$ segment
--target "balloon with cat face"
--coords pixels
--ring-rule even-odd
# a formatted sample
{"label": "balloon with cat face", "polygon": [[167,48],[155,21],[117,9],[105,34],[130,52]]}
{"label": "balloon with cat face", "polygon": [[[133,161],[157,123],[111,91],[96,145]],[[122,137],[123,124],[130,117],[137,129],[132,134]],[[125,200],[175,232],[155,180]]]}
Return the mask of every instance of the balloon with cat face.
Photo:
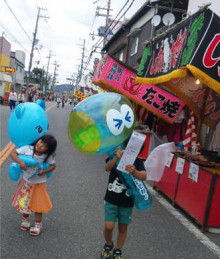
{"label": "balloon with cat face", "polygon": [[72,112],[70,113],[68,127],[68,135],[71,142],[79,151],[92,155],[99,155],[107,153],[112,150],[113,150],[127,139],[129,138],[133,131],[135,124],[135,116],[132,109],[132,106],[128,99],[121,95],[116,93],[103,93],[101,94],[94,95],[86,99],[73,108]]}
{"label": "balloon with cat face", "polygon": [[42,108],[42,107],[35,103],[25,102],[27,103],[22,103],[17,106],[11,114],[8,121],[8,134],[10,139],[15,146],[18,147],[31,144],[44,135],[45,135],[49,127],[48,118],[45,111]]}

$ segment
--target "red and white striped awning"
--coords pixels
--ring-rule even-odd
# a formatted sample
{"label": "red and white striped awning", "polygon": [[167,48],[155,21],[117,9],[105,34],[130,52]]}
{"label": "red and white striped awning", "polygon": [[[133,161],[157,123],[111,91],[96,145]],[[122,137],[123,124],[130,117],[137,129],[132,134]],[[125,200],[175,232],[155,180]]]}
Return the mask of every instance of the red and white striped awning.
{"label": "red and white striped awning", "polygon": [[193,112],[191,111],[188,122],[187,127],[187,129],[184,137],[183,144],[185,148],[187,148],[191,147],[195,145],[198,145],[198,140],[196,132],[195,117]]}

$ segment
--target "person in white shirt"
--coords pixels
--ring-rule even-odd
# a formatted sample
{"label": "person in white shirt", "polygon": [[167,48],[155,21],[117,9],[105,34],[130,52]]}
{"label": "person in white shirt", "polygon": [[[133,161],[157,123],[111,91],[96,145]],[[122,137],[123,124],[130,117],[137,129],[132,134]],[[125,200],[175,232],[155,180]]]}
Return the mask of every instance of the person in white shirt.
{"label": "person in white shirt", "polygon": [[[46,188],[47,174],[52,171],[56,168],[54,157],[57,144],[56,139],[51,135],[47,134],[42,137],[36,141],[33,145],[29,145],[18,148],[16,151],[12,152],[11,157],[15,162],[19,164],[21,169],[23,169],[23,179],[20,181],[12,199],[12,206],[21,213],[23,214],[23,217],[21,225],[21,230],[30,230],[30,234],[34,236],[39,235],[42,229],[42,214],[48,212],[52,209],[52,204],[48,193]],[[49,168],[44,170],[40,170],[39,166],[33,167],[27,167],[23,161],[17,155],[23,155],[30,156],[38,160],[39,164],[45,162],[49,163]],[[33,211],[35,214],[35,226],[30,228],[29,216]]]}
{"label": "person in white shirt", "polygon": [[25,100],[25,95],[23,91],[22,92],[22,89],[18,95],[18,100],[19,104],[24,102]]}
{"label": "person in white shirt", "polygon": [[58,95],[57,100],[57,107],[58,109],[61,102],[61,99]]}
{"label": "person in white shirt", "polygon": [[15,107],[17,99],[17,94],[14,90],[14,88],[11,88],[11,91],[9,95],[9,104],[11,112],[13,108],[14,110],[15,108]]}

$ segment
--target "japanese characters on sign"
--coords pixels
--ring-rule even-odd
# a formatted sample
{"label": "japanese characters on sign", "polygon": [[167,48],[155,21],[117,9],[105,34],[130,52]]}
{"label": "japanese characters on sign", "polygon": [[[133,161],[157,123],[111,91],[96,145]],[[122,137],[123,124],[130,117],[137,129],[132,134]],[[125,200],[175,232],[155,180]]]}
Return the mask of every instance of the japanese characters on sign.
{"label": "japanese characters on sign", "polygon": [[112,58],[108,56],[105,65],[104,69],[102,69],[102,73],[98,79],[93,80],[93,82],[98,84],[100,79],[103,83],[104,82],[114,90],[123,94],[129,98],[133,100],[155,113],[159,116],[165,119],[170,123],[174,122],[181,111],[184,105],[184,104],[181,100],[158,87],[159,86],[142,84],[135,83],[135,73],[124,67],[118,63]]}
{"label": "japanese characters on sign", "polygon": [[[164,35],[160,37],[151,43],[148,43],[145,48],[137,74],[139,77],[153,79],[164,76],[174,71],[185,67],[189,68],[191,72],[194,71],[192,67],[196,68],[196,72],[200,77],[204,79],[205,83],[211,87],[213,83],[218,85],[220,81],[220,59],[219,55],[220,47],[220,35],[219,31],[220,21],[219,17],[210,10],[209,9],[205,9],[184,20],[179,24],[175,26]],[[203,74],[203,73],[207,75],[213,81],[209,81]],[[192,66],[191,70],[188,65]]]}

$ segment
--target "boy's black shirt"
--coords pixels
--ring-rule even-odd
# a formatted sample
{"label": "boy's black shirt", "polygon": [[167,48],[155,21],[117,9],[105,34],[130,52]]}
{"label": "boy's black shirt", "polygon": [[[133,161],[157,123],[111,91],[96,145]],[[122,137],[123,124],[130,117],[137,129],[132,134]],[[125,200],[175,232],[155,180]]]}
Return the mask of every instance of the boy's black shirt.
{"label": "boy's black shirt", "polygon": [[[113,168],[110,172],[107,188],[104,200],[112,204],[122,207],[133,207],[134,203],[131,197],[127,194],[127,190],[125,186],[122,182],[118,173],[117,174],[117,169]],[[145,168],[142,160],[138,158],[135,159],[134,165],[137,170],[141,171],[145,170]],[[106,163],[111,159],[107,157],[106,162]]]}

